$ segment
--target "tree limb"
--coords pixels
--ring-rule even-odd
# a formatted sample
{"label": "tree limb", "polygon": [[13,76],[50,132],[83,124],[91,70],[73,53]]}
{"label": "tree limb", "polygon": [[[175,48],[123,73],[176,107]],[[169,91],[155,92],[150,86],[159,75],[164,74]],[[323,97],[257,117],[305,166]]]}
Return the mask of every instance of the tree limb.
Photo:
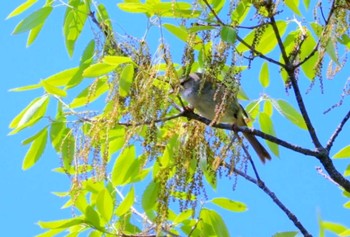
{"label": "tree limb", "polygon": [[349,120],[350,116],[350,109],[338,126],[332,135],[327,143],[326,150],[329,152],[332,147],[335,140],[342,130],[347,121]]}
{"label": "tree limb", "polygon": [[[241,171],[234,168],[234,172],[238,174],[240,176],[259,187],[262,191],[268,195],[272,200],[287,216],[300,231],[304,236],[310,237],[312,236],[301,223],[295,215],[283,204],[275,194],[275,193],[270,190],[261,179],[257,180],[245,173]],[[225,163],[225,167],[230,169],[230,164]]]}
{"label": "tree limb", "polygon": [[[312,156],[317,156],[320,154],[316,151],[315,151],[297,146],[293,144],[287,142],[276,137],[263,132],[259,130],[253,128],[243,127],[238,127],[238,126],[234,129],[238,131],[250,133],[277,144],[289,149],[305,155]],[[183,116],[188,118],[197,120],[207,125],[211,124],[212,121],[194,113],[194,112],[189,110],[185,110],[180,114]],[[211,125],[212,127],[224,129],[229,130],[233,130],[233,128],[231,124],[226,124],[221,123],[217,124],[213,124]]]}
{"label": "tree limb", "polygon": [[[238,41],[248,48],[255,54],[259,57],[264,59],[279,66],[284,68],[285,66],[285,65],[274,59],[266,56],[262,53],[258,51],[253,47],[246,42],[237,34],[236,37]],[[203,0],[206,5],[214,16],[221,26],[227,26],[235,28],[231,25],[228,25],[223,22],[219,17],[214,10],[210,5],[207,0]]]}

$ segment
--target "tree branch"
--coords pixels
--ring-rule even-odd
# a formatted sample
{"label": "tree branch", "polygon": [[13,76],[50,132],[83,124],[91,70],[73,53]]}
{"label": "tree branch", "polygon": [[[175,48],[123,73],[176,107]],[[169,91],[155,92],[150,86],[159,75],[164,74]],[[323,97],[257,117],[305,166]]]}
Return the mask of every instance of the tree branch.
{"label": "tree branch", "polygon": [[[308,156],[318,156],[321,154],[316,151],[315,151],[297,146],[293,144],[289,143],[274,136],[268,134],[256,129],[252,128],[244,127],[240,127],[236,126],[235,129],[237,131],[250,133],[277,144],[289,149]],[[194,119],[206,124],[206,125],[210,125],[212,121],[201,116],[197,114],[190,110],[184,110],[181,114],[181,115],[190,119]],[[217,128],[219,128],[229,130],[233,130],[233,128],[231,124],[225,124],[219,123],[221,124],[213,124],[210,126]]]}
{"label": "tree branch", "polygon": [[[275,193],[270,190],[261,179],[257,180],[243,172],[234,168],[234,172],[257,186],[272,199],[272,200],[287,216],[300,231],[304,236],[310,237],[312,236],[305,228],[294,214],[281,202],[275,194]],[[225,162],[225,167],[230,169],[230,165],[226,163]]]}
{"label": "tree branch", "polygon": [[350,181],[345,178],[335,167],[333,163],[331,158],[329,157],[328,152],[324,152],[317,156],[323,166],[331,178],[338,184],[348,192],[350,192]]}
{"label": "tree branch", "polygon": [[[338,172],[329,156],[327,151],[323,148],[319,149],[315,151],[297,146],[289,143],[285,141],[271,135],[262,132],[258,130],[245,127],[237,127],[236,125],[235,130],[238,131],[250,133],[270,141],[297,152],[308,156],[312,156],[318,158],[325,169],[328,173],[331,178],[347,191],[350,192],[350,181],[343,177],[341,173]],[[209,125],[212,121],[200,116],[189,110],[182,111],[182,116],[192,119],[194,119]],[[212,127],[214,127],[229,130],[233,130],[232,125],[228,124],[213,124]]]}
{"label": "tree branch", "polygon": [[335,140],[342,130],[347,121],[349,120],[350,116],[350,109],[338,126],[335,131],[332,135],[327,143],[326,150],[329,152],[332,147]]}
{"label": "tree branch", "polygon": [[281,53],[285,63],[285,68],[287,71],[287,69],[290,64],[290,62],[288,56],[286,52],[282,41],[281,36],[278,29],[274,16],[273,15],[270,17],[271,25],[275,34],[276,39],[278,43]]}
{"label": "tree branch", "polygon": [[[238,41],[248,48],[255,54],[259,57],[264,59],[279,66],[284,68],[285,66],[285,65],[274,59],[266,56],[262,53],[258,51],[253,47],[246,42],[237,34],[236,37]],[[221,26],[229,26],[235,28],[231,25],[226,25],[218,16],[207,0],[203,0],[206,5],[214,16]]]}
{"label": "tree branch", "polygon": [[[311,58],[318,50],[319,46],[320,46],[322,37],[325,31],[323,31],[317,42],[317,43],[313,49],[308,56],[305,57],[302,61],[295,65],[293,66],[296,68],[300,67],[303,64]],[[325,21],[325,25],[323,28],[325,29],[328,25],[333,14],[335,9],[335,1],[333,1],[329,14],[327,18],[328,19],[325,19],[324,14],[322,9],[322,5],[320,3],[320,8],[321,14],[323,18]]]}

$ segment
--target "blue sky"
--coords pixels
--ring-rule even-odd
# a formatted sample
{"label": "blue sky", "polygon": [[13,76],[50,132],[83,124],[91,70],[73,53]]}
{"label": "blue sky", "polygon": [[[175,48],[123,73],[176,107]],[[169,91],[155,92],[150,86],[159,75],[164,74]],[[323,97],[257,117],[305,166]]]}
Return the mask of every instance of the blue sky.
{"label": "blue sky", "polygon": [[[25,48],[27,34],[11,36],[11,32],[22,16],[2,22],[0,26],[0,37],[2,57],[2,79],[0,107],[1,111],[0,134],[2,160],[0,185],[2,189],[0,197],[2,236],[32,236],[42,231],[35,223],[40,220],[50,220],[67,218],[73,214],[71,209],[60,210],[65,201],[50,193],[56,191],[65,191],[69,189],[69,178],[51,171],[60,165],[58,157],[49,147],[39,162],[32,168],[26,171],[21,171],[22,161],[28,147],[21,145],[21,141],[35,133],[35,128],[26,130],[15,136],[6,136],[9,132],[8,124],[33,98],[41,95],[42,91],[32,91],[20,93],[7,92],[11,88],[35,83],[39,80],[62,70],[77,65],[81,51],[87,43],[92,32],[84,31],[89,36],[79,39],[76,52],[71,60],[65,49],[62,34],[62,15],[64,8],[56,9],[36,41],[31,47]],[[337,222],[350,226],[350,213],[341,206],[347,201],[336,186],[318,174],[315,168],[319,163],[316,159],[299,155],[281,148],[281,155],[265,165],[256,162],[261,176],[265,182],[280,199],[300,220],[310,232],[316,235],[318,231],[317,220],[319,214],[325,220]],[[245,202],[250,210],[244,213],[231,213],[220,210],[233,236],[270,236],[278,231],[290,231],[296,229],[278,207],[261,191],[239,177],[235,190],[231,189],[233,180],[225,178],[219,182],[217,193],[208,192],[212,195],[226,196],[233,199]],[[348,74],[345,72],[333,80],[323,79],[325,91],[323,95],[317,82],[309,94],[304,95],[310,85],[308,80],[303,78],[300,82],[307,106],[311,108],[311,118],[323,143],[327,141],[345,113],[347,104],[325,115],[321,113],[338,101]],[[280,138],[292,141],[301,146],[312,147],[307,133],[298,129],[275,113],[275,129]],[[133,23],[144,20],[144,16],[121,14],[114,3],[108,5],[112,19],[116,19],[115,25],[123,25],[128,33],[142,36],[146,23],[137,24],[138,28]],[[251,99],[257,98],[262,91],[256,79],[260,69],[261,61],[253,62],[252,69],[245,74],[242,80],[243,88]],[[264,92],[275,98],[283,98],[295,105],[292,92],[285,93],[277,68],[270,68],[270,80],[278,82]],[[348,143],[349,125],[346,125],[334,147],[333,154]],[[7,2],[0,10],[0,20],[4,18],[23,1],[13,0]],[[181,46],[175,38],[169,42],[171,51]],[[336,165],[341,171],[345,168],[348,161],[336,161]],[[154,41],[158,43],[157,36],[152,36]],[[156,32],[155,28],[150,32]]]}

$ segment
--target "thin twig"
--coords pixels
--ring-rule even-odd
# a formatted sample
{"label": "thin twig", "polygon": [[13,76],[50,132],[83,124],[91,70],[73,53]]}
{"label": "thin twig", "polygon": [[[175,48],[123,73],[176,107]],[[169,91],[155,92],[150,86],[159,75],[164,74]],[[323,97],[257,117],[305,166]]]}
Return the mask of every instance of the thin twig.
{"label": "thin twig", "polygon": [[149,120],[141,122],[136,123],[128,122],[122,122],[117,123],[115,124],[128,127],[132,126],[136,126],[149,125],[149,124],[163,122],[171,120],[179,117],[183,117],[183,114],[186,112],[182,112],[178,114],[176,114],[176,115],[163,118],[153,120]]}
{"label": "thin twig", "polygon": [[[287,216],[293,223],[301,232],[304,236],[310,237],[312,236],[305,228],[294,214],[283,204],[275,194],[275,193],[270,190],[261,179],[257,180],[245,173],[241,171],[234,168],[234,172],[257,186],[267,194],[272,200]],[[225,168],[230,168],[230,164],[225,163]]]}
{"label": "thin twig", "polygon": [[337,185],[335,186],[340,187],[340,185],[336,182],[328,175],[323,172],[322,168],[318,166],[319,167],[315,167],[316,171],[323,177],[327,180],[331,182],[331,183]]}
{"label": "thin twig", "polygon": [[263,23],[258,25],[252,26],[241,26],[239,25],[235,26],[236,28],[245,29],[251,29],[249,30],[255,29],[261,27],[265,25],[269,25],[271,23],[269,22],[265,22]]}
{"label": "thin twig", "polygon": [[248,159],[250,162],[252,166],[253,170],[253,171],[255,174],[256,178],[258,182],[261,182],[261,180],[255,165],[253,159],[252,159],[250,154],[247,148],[244,145],[242,146],[243,150],[248,158]]}
{"label": "thin twig", "polygon": [[[284,68],[285,66],[285,65],[274,59],[266,56],[262,53],[258,51],[253,47],[246,42],[238,35],[236,35],[236,39],[250,50],[259,57],[264,59],[279,66]],[[230,25],[226,25],[218,16],[207,0],[203,0],[206,5],[219,23],[220,23],[221,26],[228,26],[233,27]]]}
{"label": "thin twig", "polygon": [[[323,31],[317,42],[315,46],[308,56],[305,57],[302,61],[295,65],[293,66],[296,68],[300,67],[303,64],[311,58],[317,52],[319,47],[321,43],[321,40],[323,37],[324,32],[325,34],[325,30],[323,30]],[[335,8],[335,0],[333,2],[328,16],[326,20],[322,9],[322,7],[320,4],[321,14],[325,22],[325,27],[324,25],[323,29],[326,29],[326,28],[330,22],[330,20],[334,12]]]}
{"label": "thin twig", "polygon": [[329,152],[332,147],[335,140],[342,130],[347,121],[349,120],[350,116],[350,109],[338,126],[335,131],[332,135],[327,143],[326,150]]}

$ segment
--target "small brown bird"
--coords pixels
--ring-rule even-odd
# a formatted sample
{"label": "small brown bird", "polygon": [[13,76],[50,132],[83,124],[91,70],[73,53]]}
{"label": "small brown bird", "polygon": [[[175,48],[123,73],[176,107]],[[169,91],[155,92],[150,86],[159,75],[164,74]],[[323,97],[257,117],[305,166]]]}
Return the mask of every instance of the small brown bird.
{"label": "small brown bird", "polygon": [[[236,97],[221,83],[215,81],[211,78],[206,78],[203,82],[203,73],[190,73],[187,78],[181,78],[181,84],[180,93],[183,99],[185,99],[193,108],[197,110],[200,115],[208,119],[217,121],[223,123],[234,124],[237,126],[247,126],[247,125],[244,119],[247,115],[242,106],[238,102]],[[271,160],[271,156],[253,134],[243,132],[243,134],[252,146],[263,163],[267,160]],[[227,96],[227,100],[223,99]],[[224,112],[220,115],[220,111]]]}

